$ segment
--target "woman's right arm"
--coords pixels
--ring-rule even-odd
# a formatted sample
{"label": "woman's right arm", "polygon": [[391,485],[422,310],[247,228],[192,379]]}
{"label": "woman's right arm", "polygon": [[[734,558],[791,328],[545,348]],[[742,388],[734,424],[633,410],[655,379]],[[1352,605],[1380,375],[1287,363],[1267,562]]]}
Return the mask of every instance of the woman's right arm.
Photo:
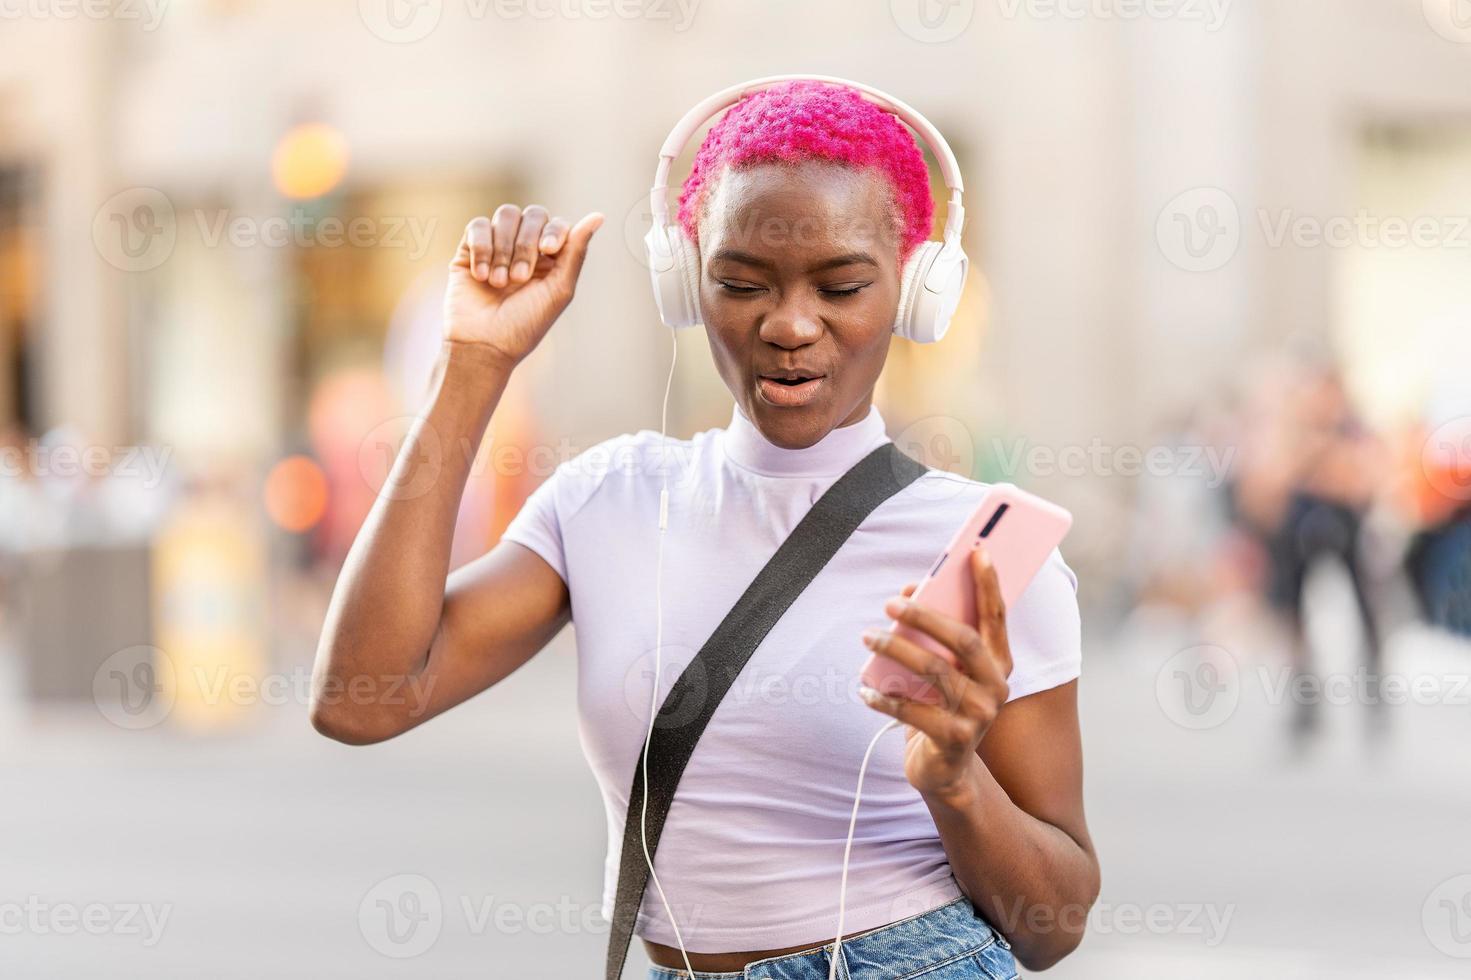
{"label": "woman's right arm", "polygon": [[324,735],[350,744],[368,744],[396,736],[497,683],[536,654],[568,621],[570,600],[561,577],[539,555],[507,541],[450,575],[448,571],[454,526],[471,463],[512,371],[536,345],[571,300],[590,240],[603,218],[594,211],[572,227],[538,207],[501,206],[491,218],[477,218],[468,225],[451,266],[445,304],[445,334],[428,403],[405,438],[388,479],[351,547],[332,595],[316,657],[310,713],[313,726]]}

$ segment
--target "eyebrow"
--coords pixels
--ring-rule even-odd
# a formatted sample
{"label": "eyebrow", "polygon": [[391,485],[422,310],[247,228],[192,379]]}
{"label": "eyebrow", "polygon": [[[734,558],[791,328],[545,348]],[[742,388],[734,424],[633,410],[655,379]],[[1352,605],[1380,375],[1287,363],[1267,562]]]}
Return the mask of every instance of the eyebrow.
{"label": "eyebrow", "polygon": [[[831,257],[809,267],[808,271],[815,272],[855,264],[865,264],[877,267],[878,263],[872,256],[863,252],[851,252]],[[751,254],[734,249],[725,248],[717,251],[710,261],[727,260],[766,269],[772,268],[774,264]]]}

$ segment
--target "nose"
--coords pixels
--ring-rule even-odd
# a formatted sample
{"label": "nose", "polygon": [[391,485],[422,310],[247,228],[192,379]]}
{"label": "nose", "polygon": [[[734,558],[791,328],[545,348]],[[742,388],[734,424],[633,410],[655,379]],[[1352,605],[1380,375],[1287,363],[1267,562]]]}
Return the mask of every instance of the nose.
{"label": "nose", "polygon": [[821,335],[824,329],[821,320],[810,299],[800,294],[805,291],[797,290],[788,290],[780,301],[760,323],[758,334],[763,341],[787,349],[794,349],[814,343]]}

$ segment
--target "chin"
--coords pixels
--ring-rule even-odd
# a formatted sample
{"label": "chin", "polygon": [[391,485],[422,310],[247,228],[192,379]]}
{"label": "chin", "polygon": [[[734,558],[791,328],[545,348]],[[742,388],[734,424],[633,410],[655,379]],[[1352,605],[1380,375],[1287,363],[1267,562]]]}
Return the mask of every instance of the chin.
{"label": "chin", "polygon": [[757,392],[747,410],[747,414],[766,438],[776,446],[787,449],[805,449],[819,441],[834,427],[830,407],[822,401],[798,407],[772,405]]}

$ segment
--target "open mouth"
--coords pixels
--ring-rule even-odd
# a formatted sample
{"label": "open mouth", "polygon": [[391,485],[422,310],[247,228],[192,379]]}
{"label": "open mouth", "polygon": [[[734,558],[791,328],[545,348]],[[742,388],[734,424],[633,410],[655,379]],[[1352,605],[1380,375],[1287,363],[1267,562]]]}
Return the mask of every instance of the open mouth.
{"label": "open mouth", "polygon": [[785,372],[761,375],[758,379],[758,388],[763,399],[773,405],[784,407],[796,407],[807,404],[816,397],[826,380],[825,376],[804,372]]}

